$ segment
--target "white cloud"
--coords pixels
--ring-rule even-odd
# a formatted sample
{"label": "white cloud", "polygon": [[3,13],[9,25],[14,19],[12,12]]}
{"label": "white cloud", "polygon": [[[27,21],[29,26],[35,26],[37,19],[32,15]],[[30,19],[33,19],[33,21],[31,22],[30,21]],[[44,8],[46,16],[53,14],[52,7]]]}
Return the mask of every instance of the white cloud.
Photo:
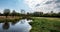
{"label": "white cloud", "polygon": [[35,4],[40,4],[44,2],[46,0],[25,0],[25,3],[31,8],[33,8],[37,5]]}
{"label": "white cloud", "polygon": [[[25,0],[25,2],[29,7],[35,11],[38,11],[47,12],[51,11],[58,12],[60,9],[59,5],[60,7],[60,2],[55,2],[60,0]],[[36,5],[37,5],[37,6],[36,7]],[[58,9],[58,7],[59,7],[59,8]]]}

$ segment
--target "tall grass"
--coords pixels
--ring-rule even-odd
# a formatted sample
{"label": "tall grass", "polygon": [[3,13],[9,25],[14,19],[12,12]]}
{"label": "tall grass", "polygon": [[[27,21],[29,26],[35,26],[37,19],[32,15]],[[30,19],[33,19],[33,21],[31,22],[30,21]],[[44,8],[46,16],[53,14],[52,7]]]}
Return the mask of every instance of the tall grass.
{"label": "tall grass", "polygon": [[11,22],[18,21],[22,18],[18,17],[7,17],[7,18],[3,16],[2,18],[0,15],[0,23],[3,22]]}

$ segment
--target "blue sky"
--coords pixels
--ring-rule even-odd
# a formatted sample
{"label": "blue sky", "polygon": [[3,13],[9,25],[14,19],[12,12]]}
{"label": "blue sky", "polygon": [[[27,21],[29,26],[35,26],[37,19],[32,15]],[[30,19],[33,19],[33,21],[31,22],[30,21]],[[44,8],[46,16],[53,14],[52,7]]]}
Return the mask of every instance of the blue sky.
{"label": "blue sky", "polygon": [[24,0],[0,0],[0,12],[2,12],[2,10],[6,9],[17,10],[15,11],[20,12],[21,9],[23,9],[27,11],[29,10],[29,7],[22,1]]}
{"label": "blue sky", "polygon": [[10,9],[12,11],[13,10],[17,10],[15,11],[20,12],[21,9],[23,9],[28,12],[33,12],[31,11],[35,12],[34,11],[47,13],[48,12],[54,11],[55,12],[60,12],[60,0],[0,0],[0,12],[3,12],[4,9]]}

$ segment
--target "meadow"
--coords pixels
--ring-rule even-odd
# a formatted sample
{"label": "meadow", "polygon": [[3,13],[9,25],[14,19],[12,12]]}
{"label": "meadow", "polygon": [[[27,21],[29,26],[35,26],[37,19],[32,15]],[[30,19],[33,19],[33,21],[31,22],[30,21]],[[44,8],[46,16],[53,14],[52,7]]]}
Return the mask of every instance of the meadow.
{"label": "meadow", "polygon": [[29,32],[60,32],[60,18],[55,18],[43,17],[32,17],[33,21],[34,22],[30,22],[30,24],[32,27],[31,31]]}
{"label": "meadow", "polygon": [[13,16],[15,17],[11,16],[8,16],[6,19],[6,16],[0,16],[0,23],[5,22],[16,22],[20,20],[22,18],[18,16]]}

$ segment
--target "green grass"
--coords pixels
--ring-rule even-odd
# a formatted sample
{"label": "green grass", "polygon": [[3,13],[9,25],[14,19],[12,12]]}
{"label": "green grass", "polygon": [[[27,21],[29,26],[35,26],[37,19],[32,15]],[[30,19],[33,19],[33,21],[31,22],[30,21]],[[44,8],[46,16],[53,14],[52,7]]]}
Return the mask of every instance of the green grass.
{"label": "green grass", "polygon": [[30,32],[60,32],[60,18],[52,18],[40,17],[32,17],[33,21],[34,22],[29,23],[32,25],[32,28]]}

